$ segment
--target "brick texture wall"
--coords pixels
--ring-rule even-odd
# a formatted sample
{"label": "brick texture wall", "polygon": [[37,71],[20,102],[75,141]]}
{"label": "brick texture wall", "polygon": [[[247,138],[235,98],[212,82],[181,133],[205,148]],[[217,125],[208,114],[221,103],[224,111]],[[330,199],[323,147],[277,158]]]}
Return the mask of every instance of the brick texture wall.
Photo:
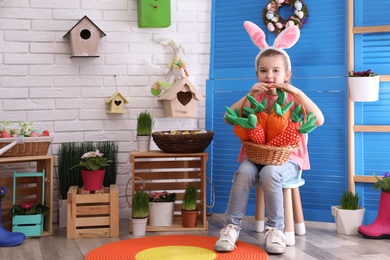
{"label": "brick texture wall", "polygon": [[[204,96],[209,69],[211,0],[171,0],[172,25],[166,28],[137,28],[137,1],[117,0],[102,0],[98,1],[82,0],[61,1],[57,0],[1,0],[0,5],[0,120],[12,121],[11,125],[17,126],[17,120],[34,121],[33,128],[48,129],[54,138],[50,150],[50,154],[57,155],[59,146],[62,142],[109,140],[119,142],[119,159],[117,183],[120,188],[120,218],[129,217],[130,211],[125,198],[125,186],[130,177],[131,167],[129,160],[129,153],[136,148],[136,117],[139,112],[146,109],[156,118],[160,129],[170,129],[173,125],[175,129],[196,128],[204,128],[205,102],[201,101],[198,110],[198,117],[189,119],[165,119],[163,104],[150,94],[150,88],[156,80],[168,81],[172,75],[164,74],[166,66],[173,56],[173,50],[156,42],[162,38],[172,39],[185,47],[184,57],[191,81]],[[71,50],[69,38],[62,38],[85,14],[107,35],[99,39],[98,58],[70,58]],[[119,90],[128,100],[123,114],[108,114],[105,101]],[[58,204],[57,198],[54,202],[57,214]]]}

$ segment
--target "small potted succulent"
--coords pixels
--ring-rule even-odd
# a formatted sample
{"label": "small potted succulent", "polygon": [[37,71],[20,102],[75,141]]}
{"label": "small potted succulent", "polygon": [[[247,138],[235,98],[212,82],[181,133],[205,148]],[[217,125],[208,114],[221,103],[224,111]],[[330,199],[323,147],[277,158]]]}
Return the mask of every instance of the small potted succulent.
{"label": "small potted succulent", "polygon": [[181,212],[182,216],[182,223],[183,227],[195,227],[196,225],[198,213],[199,211],[197,207],[197,188],[192,185],[188,185],[185,190],[183,199]]}
{"label": "small potted succulent", "polygon": [[350,71],[348,74],[348,81],[350,97],[352,101],[357,102],[368,102],[377,101],[379,98],[379,87],[380,77],[369,69],[365,71]]}
{"label": "small potted succulent", "polygon": [[340,205],[331,207],[332,215],[334,216],[336,224],[337,233],[348,235],[358,235],[358,228],[362,223],[364,215],[365,209],[359,206],[359,195],[350,191],[344,191],[342,196]]}
{"label": "small potted succulent", "polygon": [[137,120],[137,143],[138,151],[141,152],[145,152],[149,151],[151,137],[152,131],[153,119],[151,115],[148,111],[143,111],[138,115]]}
{"label": "small potted succulent", "polygon": [[132,201],[132,213],[131,217],[132,231],[134,236],[144,236],[146,231],[146,224],[148,219],[149,213],[149,199],[148,195],[145,191],[141,190],[137,190],[134,194]]}

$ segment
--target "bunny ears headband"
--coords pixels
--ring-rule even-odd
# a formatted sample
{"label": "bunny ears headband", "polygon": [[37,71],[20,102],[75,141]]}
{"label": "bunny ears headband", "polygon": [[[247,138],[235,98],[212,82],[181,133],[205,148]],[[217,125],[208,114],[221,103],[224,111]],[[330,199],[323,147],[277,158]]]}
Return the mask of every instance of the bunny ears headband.
{"label": "bunny ears headband", "polygon": [[283,49],[288,49],[295,45],[298,40],[300,36],[300,31],[298,27],[294,25],[295,26],[290,26],[283,30],[276,38],[272,47],[268,45],[265,39],[266,37],[264,32],[255,24],[248,21],[244,21],[244,26],[249,35],[253,42],[260,50],[259,54],[256,56],[255,65],[257,71],[258,60],[261,55],[264,51],[269,49],[273,49],[280,52],[286,57],[287,61],[288,69],[291,70],[291,63],[288,53]]}

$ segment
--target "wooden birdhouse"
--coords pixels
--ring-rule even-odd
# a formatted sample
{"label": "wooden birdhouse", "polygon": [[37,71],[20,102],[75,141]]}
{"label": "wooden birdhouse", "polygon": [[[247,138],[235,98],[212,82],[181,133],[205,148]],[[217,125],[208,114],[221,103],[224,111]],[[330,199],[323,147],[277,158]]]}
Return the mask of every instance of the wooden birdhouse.
{"label": "wooden birdhouse", "polygon": [[84,16],[77,24],[62,37],[64,38],[69,36],[71,46],[72,54],[71,58],[74,57],[99,57],[97,54],[99,38],[107,35],[95,25],[87,16]]}
{"label": "wooden birdhouse", "polygon": [[162,100],[164,104],[164,108],[166,117],[197,117],[197,111],[200,100],[204,100],[204,98],[196,88],[190,81],[187,77],[185,78],[176,79],[171,87],[166,91],[162,94],[158,100]]}
{"label": "wooden birdhouse", "polygon": [[109,98],[106,102],[108,105],[108,113],[123,113],[124,111],[124,104],[128,103],[128,102],[124,96],[119,92],[117,92]]}

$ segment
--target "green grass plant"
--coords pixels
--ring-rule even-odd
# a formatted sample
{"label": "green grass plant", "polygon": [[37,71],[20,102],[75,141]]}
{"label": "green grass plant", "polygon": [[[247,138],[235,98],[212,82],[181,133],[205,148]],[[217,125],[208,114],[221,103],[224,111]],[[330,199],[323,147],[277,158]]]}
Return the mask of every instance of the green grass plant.
{"label": "green grass plant", "polygon": [[148,217],[149,213],[149,198],[148,194],[145,191],[139,190],[137,192],[136,190],[132,201],[132,218],[137,219],[145,218]]}
{"label": "green grass plant", "polygon": [[189,211],[193,211],[197,209],[197,191],[196,187],[192,186],[193,185],[188,185],[185,190],[184,197],[183,196],[182,210]]}
{"label": "green grass plant", "polygon": [[138,115],[137,120],[137,135],[142,136],[147,136],[152,134],[152,130],[153,120],[151,114],[147,111],[143,111]]}
{"label": "green grass plant", "polygon": [[359,207],[359,195],[350,191],[344,191],[344,193],[343,193],[340,205],[340,209],[349,210],[357,210]]}

